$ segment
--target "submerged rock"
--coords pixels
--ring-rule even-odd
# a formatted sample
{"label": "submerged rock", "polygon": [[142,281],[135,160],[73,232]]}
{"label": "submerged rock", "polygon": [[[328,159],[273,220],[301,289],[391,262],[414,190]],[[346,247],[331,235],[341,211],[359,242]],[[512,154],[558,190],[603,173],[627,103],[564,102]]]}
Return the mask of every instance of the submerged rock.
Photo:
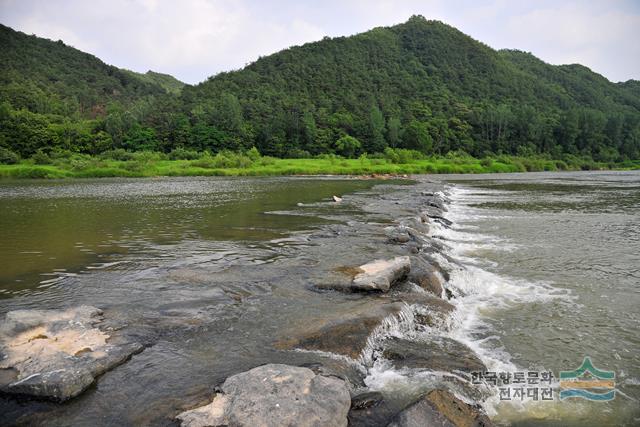
{"label": "submerged rock", "polygon": [[361,311],[352,313],[350,317],[335,319],[318,326],[292,332],[290,337],[279,341],[275,344],[276,348],[284,350],[294,349],[317,350],[345,356],[358,360],[367,346],[369,338],[375,329],[388,317],[398,314],[406,305],[401,302],[363,306]]}
{"label": "submerged rock", "polygon": [[396,415],[387,427],[457,427],[449,419],[435,409],[430,402],[425,399],[421,399],[408,407]]}
{"label": "submerged rock", "polygon": [[364,409],[376,406],[383,401],[383,397],[382,393],[375,391],[367,391],[351,397],[351,408],[359,410],[360,409]]}
{"label": "submerged rock", "polygon": [[360,271],[353,279],[351,287],[357,290],[380,290],[386,293],[394,283],[403,278],[408,274],[411,268],[410,258],[406,255],[388,260],[378,260],[359,266]]}
{"label": "submerged rock", "polygon": [[394,337],[387,340],[383,343],[383,357],[391,361],[394,366],[398,368],[426,369],[434,371],[454,372],[459,371],[467,373],[474,371],[486,371],[485,365],[471,349],[462,343],[446,337],[435,336],[429,341],[422,341],[418,342]]}
{"label": "submerged rock", "polygon": [[349,427],[385,427],[397,412],[399,408],[396,408],[385,399],[382,393],[374,391],[369,391],[356,396],[352,397],[352,404],[348,415],[349,423]]}
{"label": "submerged rock", "polygon": [[389,227],[384,231],[388,238],[388,242],[393,243],[399,243],[401,244],[406,243],[412,240],[412,236],[411,236],[406,228],[402,227]]}
{"label": "submerged rock", "polygon": [[49,398],[60,401],[69,399],[79,394],[93,383],[96,377],[127,360],[132,355],[144,349],[141,344],[118,338],[113,338],[96,327],[102,322],[102,311],[89,305],[65,310],[18,310],[7,313],[0,327],[0,353],[4,356],[0,363],[0,390],[7,393]]}
{"label": "submerged rock", "polygon": [[227,378],[210,404],[182,413],[177,416],[184,427],[222,426],[295,426],[346,426],[351,400],[346,384],[340,379],[321,376],[306,368],[277,364],[267,364]]}
{"label": "submerged rock", "polygon": [[470,405],[457,398],[452,394],[444,390],[433,390],[427,394],[426,399],[441,413],[451,421],[457,427],[488,427],[493,425],[488,417],[479,405]]}
{"label": "submerged rock", "polygon": [[493,425],[490,420],[478,405],[470,405],[457,398],[449,392],[442,390],[433,390],[398,414],[389,425],[389,427],[421,427],[425,426],[456,427],[488,427]]}

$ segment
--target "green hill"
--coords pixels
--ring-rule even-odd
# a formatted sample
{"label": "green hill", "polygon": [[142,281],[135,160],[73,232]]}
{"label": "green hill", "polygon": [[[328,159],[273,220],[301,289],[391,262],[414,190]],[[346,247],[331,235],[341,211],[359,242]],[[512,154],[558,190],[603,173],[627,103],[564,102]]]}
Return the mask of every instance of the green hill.
{"label": "green hill", "polygon": [[63,41],[54,42],[50,40],[23,34],[0,24],[0,100],[7,101],[16,109],[25,108],[33,112],[67,115],[79,114],[84,117],[100,115],[108,103],[116,101],[129,105],[143,97],[163,94],[168,91],[173,92],[180,83],[171,77],[150,72],[145,75],[130,72],[106,64],[94,56],[65,45]]}
{"label": "green hill", "polygon": [[510,50],[497,51],[445,24],[415,16],[403,24],[373,30],[350,37],[329,38],[288,49],[260,59],[241,70],[219,74],[196,86],[183,86],[172,77],[149,72],[143,75],[118,69],[62,44],[2,29],[1,123],[0,144],[26,157],[38,149],[60,148],[93,153],[116,148],[169,151],[177,147],[212,151],[245,149],[255,146],[264,154],[285,157],[304,157],[331,152],[348,156],[383,152],[387,147],[413,149],[430,155],[464,151],[478,157],[492,154],[545,155],[554,157],[587,156],[603,162],[640,158],[640,82],[613,83],[582,65],[552,66],[525,52]]}
{"label": "green hill", "polygon": [[150,70],[143,74],[127,70],[122,70],[130,73],[140,80],[162,87],[167,93],[176,94],[180,93],[185,84],[174,77],[170,75],[156,72]]}

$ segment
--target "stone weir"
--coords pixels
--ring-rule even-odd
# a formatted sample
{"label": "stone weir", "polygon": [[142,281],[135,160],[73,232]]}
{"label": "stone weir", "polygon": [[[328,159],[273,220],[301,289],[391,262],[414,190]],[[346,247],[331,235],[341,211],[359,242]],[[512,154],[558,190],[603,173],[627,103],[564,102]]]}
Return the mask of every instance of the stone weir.
{"label": "stone weir", "polygon": [[[320,228],[308,236],[317,243],[306,251],[324,247],[324,252],[309,252],[308,257],[320,262],[321,267],[300,271],[308,287],[300,290],[301,294],[311,291],[319,300],[346,301],[341,307],[311,314],[305,320],[278,330],[269,350],[291,363],[295,358],[285,356],[304,353],[313,362],[298,366],[273,362],[232,374],[200,400],[197,408],[182,395],[174,398],[185,402],[172,415],[172,422],[192,426],[486,426],[492,424],[477,403],[485,396],[470,382],[470,372],[487,370],[478,356],[464,344],[447,337],[446,331],[456,307],[455,296],[460,293],[448,283],[449,272],[437,261],[447,257],[442,240],[433,236],[433,230],[453,225],[447,214],[448,207],[447,186],[419,177],[413,185],[386,184],[379,198],[366,193],[338,196],[326,203],[356,207],[367,214],[357,227],[347,223]],[[77,396],[92,385],[100,375],[127,361],[144,347],[116,319],[95,307],[89,305],[57,310],[19,310],[7,312],[0,326],[0,393],[64,401]],[[400,397],[369,384],[372,372],[382,366],[402,372],[437,373],[447,379],[442,386],[424,387]]]}
{"label": "stone weir", "polygon": [[[434,224],[450,228],[452,223],[446,216],[449,200],[443,184],[422,180],[408,192],[393,192],[382,201],[395,219],[393,224],[379,224],[384,230],[385,244],[393,248],[391,257],[378,257],[358,265],[336,265],[332,273],[313,285],[321,292],[338,292],[364,295],[368,302],[356,309],[301,326],[295,325],[273,344],[279,350],[315,353],[324,357],[330,355],[335,362],[330,366],[325,362],[303,367],[277,364],[268,364],[231,376],[212,392],[210,403],[181,413],[176,417],[184,427],[236,425],[243,426],[488,426],[492,423],[477,402],[487,396],[470,384],[471,372],[487,370],[484,364],[468,346],[445,336],[448,321],[455,308],[455,290],[448,287],[448,273],[437,261],[439,255],[444,256],[442,243],[429,233]],[[451,386],[423,389],[399,399],[367,386],[366,378],[373,366],[382,360],[391,369],[441,373]],[[359,206],[375,212],[380,206],[360,202]],[[333,198],[335,203],[348,203],[349,196]]]}

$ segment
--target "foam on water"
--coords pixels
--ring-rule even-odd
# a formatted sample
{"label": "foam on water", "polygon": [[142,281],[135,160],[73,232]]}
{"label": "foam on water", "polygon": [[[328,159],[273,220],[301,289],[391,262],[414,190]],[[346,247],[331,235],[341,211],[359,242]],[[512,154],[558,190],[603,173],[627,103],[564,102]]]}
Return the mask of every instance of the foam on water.
{"label": "foam on water", "polygon": [[[429,237],[439,238],[445,248],[442,254],[433,255],[436,261],[450,273],[450,280],[445,284],[455,297],[449,301],[456,307],[454,311],[444,324],[416,329],[409,311],[380,330],[371,340],[378,342],[385,336],[392,335],[403,336],[407,338],[428,339],[430,335],[441,335],[464,343],[477,354],[490,371],[503,372],[522,371],[529,367],[518,367],[512,361],[511,355],[505,350],[496,331],[492,331],[489,319],[503,309],[517,309],[518,305],[560,298],[571,302],[571,296],[567,291],[555,288],[546,283],[525,281],[501,276],[485,269],[492,264],[476,256],[478,252],[488,250],[516,251],[519,247],[494,235],[477,232],[478,228],[474,223],[486,217],[480,214],[478,209],[470,205],[489,198],[491,194],[475,195],[472,190],[456,187],[449,188],[449,194],[440,196],[451,201],[443,216],[454,223],[450,228],[433,221],[430,226]],[[452,373],[442,373],[394,369],[379,355],[362,361],[371,366],[365,382],[373,389],[407,393],[419,388],[445,387],[464,400],[470,399],[462,390],[450,386],[454,383],[444,380],[451,377]],[[483,404],[490,416],[496,414],[496,404],[508,403],[500,400],[496,386]],[[527,399],[523,402],[509,402],[517,412],[537,403]],[[373,341],[369,348],[372,355],[374,346]]]}

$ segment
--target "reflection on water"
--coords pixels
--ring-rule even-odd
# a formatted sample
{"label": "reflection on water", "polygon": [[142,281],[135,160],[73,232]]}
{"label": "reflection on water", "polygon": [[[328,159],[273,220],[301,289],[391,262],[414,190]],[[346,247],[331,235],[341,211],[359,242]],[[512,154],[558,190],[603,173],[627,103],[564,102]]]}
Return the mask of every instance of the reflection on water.
{"label": "reflection on water", "polygon": [[281,179],[277,178],[255,179],[192,178],[186,179],[111,179],[46,182],[0,182],[0,297],[51,285],[60,279],[89,268],[117,262],[130,253],[148,256],[171,256],[171,245],[189,240],[188,250],[198,250],[199,242],[226,240],[269,240],[325,221],[306,215],[275,215],[267,212],[293,208],[298,203],[308,203],[371,186],[369,181],[351,180]]}

